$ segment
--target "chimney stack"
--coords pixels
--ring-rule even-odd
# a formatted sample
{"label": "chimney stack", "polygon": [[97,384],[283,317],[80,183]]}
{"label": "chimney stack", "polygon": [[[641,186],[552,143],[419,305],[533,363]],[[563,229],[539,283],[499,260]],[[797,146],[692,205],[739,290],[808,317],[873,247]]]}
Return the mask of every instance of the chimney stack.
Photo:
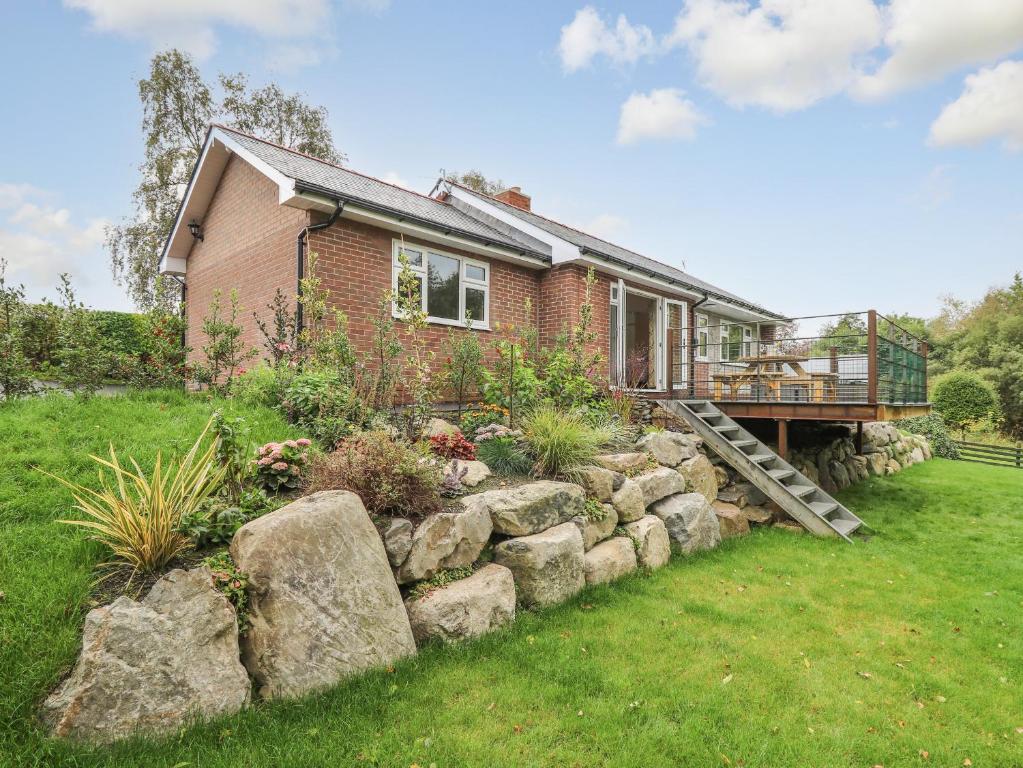
{"label": "chimney stack", "polygon": [[520,187],[516,186],[500,192],[495,195],[495,199],[520,209],[527,211],[531,211],[531,197],[522,193]]}

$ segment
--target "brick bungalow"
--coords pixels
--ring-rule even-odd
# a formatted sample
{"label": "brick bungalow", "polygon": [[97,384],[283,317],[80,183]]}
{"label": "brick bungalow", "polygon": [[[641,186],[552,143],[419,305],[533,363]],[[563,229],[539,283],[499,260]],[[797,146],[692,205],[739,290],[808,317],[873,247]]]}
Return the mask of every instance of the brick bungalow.
{"label": "brick bungalow", "polygon": [[318,270],[335,306],[348,315],[353,343],[364,352],[371,345],[371,320],[381,296],[396,283],[398,251],[402,246],[424,283],[423,301],[430,318],[429,333],[439,350],[451,327],[461,328],[467,310],[485,342],[507,337],[511,326],[535,327],[542,345],[548,345],[576,320],[589,267],[599,277],[593,298],[595,331],[607,362],[607,380],[655,394],[685,389],[687,380],[708,381],[700,368],[730,357],[749,355],[754,339],[770,340],[782,316],[677,269],[533,213],[530,198],[516,187],[490,197],[442,179],[428,197],[218,125],[210,129],[161,260],[160,271],[183,281],[187,322],[186,340],[195,358],[203,343],[200,326],[215,289],[237,289],[246,311],[241,318],[245,342],[261,345],[251,311],[263,309],[278,288],[293,297],[310,253],[318,254]]}

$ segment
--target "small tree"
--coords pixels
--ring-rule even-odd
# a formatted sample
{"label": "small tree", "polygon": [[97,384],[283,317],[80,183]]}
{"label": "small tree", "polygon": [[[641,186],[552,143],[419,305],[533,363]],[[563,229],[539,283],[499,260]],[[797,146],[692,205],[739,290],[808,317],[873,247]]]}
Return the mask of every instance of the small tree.
{"label": "small tree", "polygon": [[62,273],[57,291],[62,303],[62,315],[58,336],[58,355],[61,381],[68,390],[88,398],[102,387],[104,378],[110,370],[112,358],[93,315],[77,298],[68,274]]}
{"label": "small tree", "polygon": [[4,402],[33,393],[35,388],[28,359],[24,353],[24,332],[23,324],[25,305],[24,299],[25,294],[23,285],[9,286],[6,281],[7,260],[0,261],[0,388]]}
{"label": "small tree", "polygon": [[448,352],[444,365],[444,380],[456,397],[458,417],[460,421],[467,393],[478,389],[482,376],[483,349],[476,334],[472,329],[472,315],[467,311],[465,321],[465,334],[449,328],[447,343]]}
{"label": "small tree", "polygon": [[282,290],[278,287],[272,300],[266,306],[272,318],[269,323],[254,312],[253,316],[262,337],[266,353],[264,360],[274,368],[294,363],[298,357],[298,345],[296,316]]}
{"label": "small tree", "polygon": [[395,387],[400,369],[399,361],[402,351],[402,346],[395,336],[395,324],[392,311],[393,302],[391,293],[387,291],[379,300],[376,314],[372,320],[373,329],[372,342],[372,358],[375,369],[371,393],[372,408],[380,410],[392,407]]}
{"label": "small tree", "polygon": [[971,425],[984,420],[996,418],[998,413],[997,396],[992,386],[977,374],[964,371],[955,371],[942,377],[935,383],[931,399],[935,408],[951,428],[959,430],[963,436]]}
{"label": "small tree", "polygon": [[227,393],[233,380],[246,360],[250,359],[259,353],[254,347],[247,347],[241,338],[242,328],[237,322],[240,309],[238,294],[233,288],[229,295],[229,306],[227,314],[223,315],[222,300],[222,293],[218,288],[214,293],[208,312],[202,323],[202,330],[207,339],[207,344],[201,348],[206,361],[196,366],[194,375],[197,382],[206,385],[213,391],[223,394]]}
{"label": "small tree", "polygon": [[436,384],[433,373],[434,353],[429,349],[423,332],[427,326],[427,313],[423,308],[420,279],[411,268],[408,258],[402,249],[399,254],[398,288],[392,297],[399,316],[404,321],[406,333],[405,360],[407,376],[405,388],[409,396],[409,403],[397,416],[399,428],[411,443],[420,439],[425,425],[432,414],[436,391]]}

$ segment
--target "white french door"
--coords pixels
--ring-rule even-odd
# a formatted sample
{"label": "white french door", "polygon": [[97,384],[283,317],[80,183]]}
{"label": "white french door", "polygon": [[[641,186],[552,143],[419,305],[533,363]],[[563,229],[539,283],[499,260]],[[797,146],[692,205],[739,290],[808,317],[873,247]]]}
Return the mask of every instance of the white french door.
{"label": "white french door", "polygon": [[[692,332],[688,327],[688,306],[686,302],[669,299],[665,299],[665,327],[663,336],[665,345],[664,364],[665,371],[667,371],[667,346],[669,342],[669,338],[673,336],[672,363],[672,383],[673,389],[685,389],[688,382],[688,335]],[[664,387],[668,385],[665,379]]]}

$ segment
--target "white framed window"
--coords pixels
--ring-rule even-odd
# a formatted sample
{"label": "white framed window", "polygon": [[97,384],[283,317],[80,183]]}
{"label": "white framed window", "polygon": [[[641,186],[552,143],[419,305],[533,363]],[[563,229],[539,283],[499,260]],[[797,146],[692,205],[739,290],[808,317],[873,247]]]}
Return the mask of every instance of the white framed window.
{"label": "white framed window", "polygon": [[754,356],[752,339],[753,341],[753,329],[749,326],[743,326],[743,356],[748,358]]}
{"label": "white framed window", "polygon": [[[489,283],[491,266],[486,263],[451,254],[438,249],[406,244],[396,238],[392,248],[392,287],[396,291],[398,287],[398,276],[401,270],[400,255],[403,251],[419,282],[419,293],[422,307],[430,323],[463,326],[467,312],[472,314],[472,329],[489,330]],[[400,317],[395,305],[392,310],[395,317]]]}
{"label": "white framed window", "polygon": [[614,282],[610,284],[609,309],[609,365],[610,379],[613,386],[619,386],[621,383],[619,353],[620,342],[619,337],[619,300],[620,291],[619,284]]}
{"label": "white framed window", "polygon": [[752,332],[751,327],[743,325],[721,323],[721,361],[734,361],[744,356],[750,356],[751,352]]}
{"label": "white framed window", "polygon": [[700,360],[708,361],[709,332],[708,324],[708,316],[697,313],[696,317],[697,344],[696,357]]}

